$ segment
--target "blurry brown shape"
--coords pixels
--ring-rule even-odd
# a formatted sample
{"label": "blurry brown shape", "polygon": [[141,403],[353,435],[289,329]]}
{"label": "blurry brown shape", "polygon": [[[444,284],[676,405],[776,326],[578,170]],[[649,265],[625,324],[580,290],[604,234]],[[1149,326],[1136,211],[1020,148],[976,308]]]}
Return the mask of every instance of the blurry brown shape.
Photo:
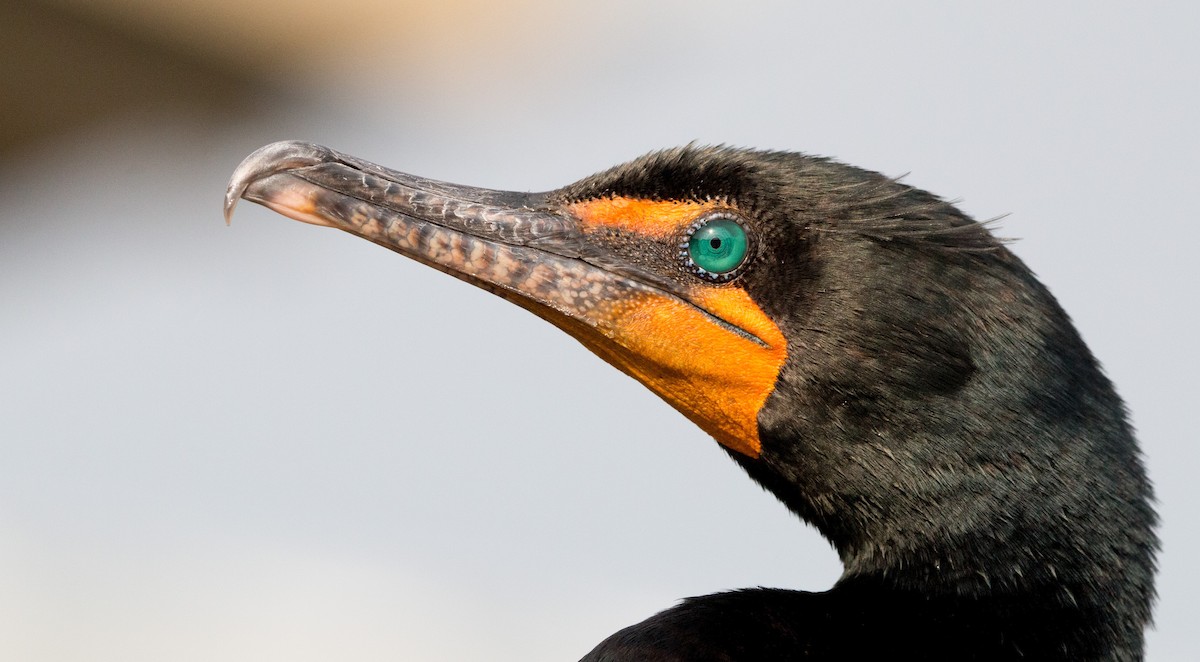
{"label": "blurry brown shape", "polygon": [[70,11],[37,3],[0,3],[0,154],[107,117],[179,103],[200,111],[229,112],[243,104],[258,87],[247,74],[175,49],[164,43],[81,16]]}
{"label": "blurry brown shape", "polygon": [[[505,41],[507,51],[535,48],[538,22],[546,19],[545,3],[534,0],[489,3],[482,0],[445,0],[436,3],[411,0],[196,0],[187,3],[152,0],[11,0],[0,4],[0,153],[104,117],[179,102],[194,110],[231,110],[266,91],[287,89],[301,95],[319,89],[322,80],[374,73],[375,65],[388,76],[420,76],[462,57],[477,57],[482,50],[494,47],[497,32],[518,38]],[[385,69],[379,65],[384,61],[409,65]]]}
{"label": "blurry brown shape", "polygon": [[315,73],[344,66],[347,57],[393,50],[396,46],[425,47],[433,45],[445,47],[448,36],[457,44],[465,44],[474,26],[491,28],[523,4],[523,0],[495,4],[480,0],[216,0],[36,0],[46,6],[64,8],[76,14],[171,45],[174,49],[212,62],[276,74]]}

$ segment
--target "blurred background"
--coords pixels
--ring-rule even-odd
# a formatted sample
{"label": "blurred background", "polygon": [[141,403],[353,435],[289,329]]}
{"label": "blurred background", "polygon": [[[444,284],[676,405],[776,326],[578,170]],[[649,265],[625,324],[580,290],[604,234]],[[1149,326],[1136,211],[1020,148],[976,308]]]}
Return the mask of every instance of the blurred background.
{"label": "blurred background", "polygon": [[243,155],[272,140],[303,138],[409,172],[462,183],[518,190],[550,189],[650,150],[693,141],[815,152],[886,173],[955,200],[979,219],[1007,214],[1000,231],[1061,300],[1129,403],[1157,487],[1164,545],[1150,660],[1195,660],[1200,506],[1196,436],[1198,224],[1194,201],[1200,157],[1200,5],[1193,3],[801,3],[633,2],[309,0],[11,0],[0,5],[0,660],[575,660],[610,633],[690,595],[755,585],[825,590],[841,570],[827,543],[744,477],[711,440],[663,403],[549,325],[507,303],[351,236],[296,223],[245,203],[227,228],[219,211],[226,180]]}

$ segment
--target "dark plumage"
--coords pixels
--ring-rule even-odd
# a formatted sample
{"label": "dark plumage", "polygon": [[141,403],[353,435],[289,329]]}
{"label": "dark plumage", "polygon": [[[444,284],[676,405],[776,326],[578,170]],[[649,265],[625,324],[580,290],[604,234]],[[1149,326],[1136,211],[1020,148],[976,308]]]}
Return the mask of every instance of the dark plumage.
{"label": "dark plumage", "polygon": [[[728,337],[731,345],[752,340],[767,354],[771,343],[713,311],[765,315],[786,340],[786,354],[755,417],[758,432],[742,445],[718,438],[750,476],[833,542],[846,568],[842,579],[825,594],[759,588],[694,598],[613,635],[583,659],[593,661],[643,660],[900,659],[949,660],[1138,660],[1150,615],[1157,543],[1151,492],[1121,400],[1053,297],[1001,242],[950,203],[886,177],[825,159],[790,153],[691,147],[657,152],[548,194],[516,195],[445,186],[374,166],[315,146],[293,143],[268,147],[246,160],[229,190],[307,220],[346,229],[501,294],[559,325],[601,356],[646,384],[703,426],[707,419],[667,392],[664,369],[637,363],[638,337],[621,336],[623,319],[596,313],[609,298],[631,306],[667,306],[679,320],[694,307],[708,317],[678,323],[716,326],[696,338]],[[729,282],[705,282],[679,260],[688,246],[668,220],[589,217],[588,203],[607,200],[699,202],[737,217],[752,240],[749,258]],[[577,288],[600,273],[605,299],[560,297],[552,288]],[[278,201],[313,200],[314,208],[291,211]],[[753,303],[728,309],[730,290]],[[488,269],[507,260],[515,264],[498,275]],[[566,280],[531,278],[540,269]]]}

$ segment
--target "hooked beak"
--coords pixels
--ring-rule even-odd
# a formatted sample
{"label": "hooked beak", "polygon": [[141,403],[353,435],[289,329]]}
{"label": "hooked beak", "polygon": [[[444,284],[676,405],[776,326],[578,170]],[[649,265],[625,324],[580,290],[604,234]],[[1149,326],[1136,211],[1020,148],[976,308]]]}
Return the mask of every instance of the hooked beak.
{"label": "hooked beak", "polygon": [[224,211],[228,223],[239,197],[256,202],[295,220],[344,230],[504,297],[571,331],[574,322],[600,330],[606,328],[612,303],[657,290],[652,274],[623,274],[594,266],[583,258],[599,257],[594,249],[589,249],[577,219],[547,204],[546,195],[497,191],[439,182],[388,169],[311,143],[291,141],[270,144],[252,153],[236,168],[226,191]]}

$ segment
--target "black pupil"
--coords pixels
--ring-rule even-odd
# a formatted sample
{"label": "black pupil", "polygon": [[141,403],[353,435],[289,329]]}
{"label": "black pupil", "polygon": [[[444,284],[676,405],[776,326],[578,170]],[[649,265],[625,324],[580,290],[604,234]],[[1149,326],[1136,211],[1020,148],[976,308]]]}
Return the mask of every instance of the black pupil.
{"label": "black pupil", "polygon": [[721,243],[722,243],[720,238],[710,238],[710,244],[711,248],[715,250],[720,249]]}

